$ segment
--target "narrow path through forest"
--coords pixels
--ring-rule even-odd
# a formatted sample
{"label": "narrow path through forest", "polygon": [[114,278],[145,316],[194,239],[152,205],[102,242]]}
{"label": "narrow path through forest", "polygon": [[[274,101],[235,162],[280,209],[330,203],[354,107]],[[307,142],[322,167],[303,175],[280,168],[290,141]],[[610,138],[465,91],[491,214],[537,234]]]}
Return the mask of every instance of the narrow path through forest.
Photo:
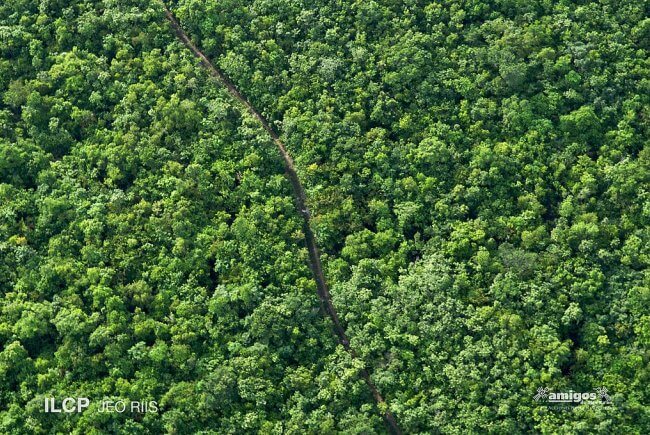
{"label": "narrow path through forest", "polygon": [[[356,353],[351,347],[345,331],[341,324],[336,310],[333,305],[327,283],[322,268],[320,256],[314,235],[310,223],[310,217],[305,190],[297,174],[292,158],[278,134],[268,121],[240,92],[231,80],[207,58],[190,39],[166,4],[163,3],[166,17],[170,23],[176,35],[182,42],[201,62],[211,75],[224,85],[232,97],[244,106],[251,115],[257,120],[270,136],[277,147],[282,157],[286,175],[292,186],[297,209],[303,218],[303,229],[305,236],[305,241],[309,255],[309,265],[315,280],[318,294],[327,314],[333,322],[334,331],[337,336],[339,342],[354,359]],[[398,434],[402,433],[393,414],[371,379],[368,371],[363,369],[360,374],[370,390],[380,410],[384,410],[382,414],[387,427],[393,433]]]}

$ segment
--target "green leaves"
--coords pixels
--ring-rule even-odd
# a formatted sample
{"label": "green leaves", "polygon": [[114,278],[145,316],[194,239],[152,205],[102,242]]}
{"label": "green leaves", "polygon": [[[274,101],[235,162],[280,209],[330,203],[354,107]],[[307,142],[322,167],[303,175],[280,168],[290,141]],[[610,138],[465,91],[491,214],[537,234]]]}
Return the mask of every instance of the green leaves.
{"label": "green leaves", "polygon": [[[228,74],[283,135],[306,186],[312,219],[335,302],[358,358],[351,358],[337,343],[321,313],[306,259],[301,223],[275,151],[265,135],[205,74],[173,38],[155,1],[36,1],[26,0],[0,4],[0,408],[0,432],[253,433],[377,433],[385,429],[359,372],[366,369],[408,433],[509,432],[641,432],[649,426],[648,397],[650,187],[648,47],[649,24],[642,1],[616,5],[594,2],[476,1],[429,3],[256,0],[252,2],[183,0],[170,3],[193,38]],[[77,418],[57,419],[42,413],[42,399],[57,394],[159,400],[159,413],[117,416],[88,411]],[[586,392],[605,385],[616,399],[613,410],[578,407],[572,412],[553,412],[531,399],[538,386]]]}

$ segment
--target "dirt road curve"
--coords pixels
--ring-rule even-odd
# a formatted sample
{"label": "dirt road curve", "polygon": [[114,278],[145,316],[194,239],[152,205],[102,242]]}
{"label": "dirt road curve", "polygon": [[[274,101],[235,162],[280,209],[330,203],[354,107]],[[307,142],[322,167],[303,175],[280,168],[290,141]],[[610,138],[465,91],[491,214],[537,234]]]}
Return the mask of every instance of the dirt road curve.
{"label": "dirt road curve", "polygon": [[[303,229],[305,236],[305,241],[309,254],[309,265],[317,285],[317,292],[325,309],[333,324],[334,331],[338,338],[340,344],[355,358],[356,354],[350,346],[349,340],[343,327],[341,326],[337,312],[332,303],[328,286],[322,268],[322,264],[315,238],[310,223],[310,217],[305,190],[296,172],[293,160],[278,134],[268,121],[240,92],[231,80],[207,58],[197,46],[192,42],[168,7],[163,3],[165,14],[179,40],[198,58],[211,75],[224,85],[233,98],[243,105],[250,114],[257,120],[270,136],[277,147],[282,157],[286,175],[292,186],[297,209],[303,218]],[[383,398],[372,381],[368,372],[364,369],[360,374],[368,386],[379,408],[384,410],[383,417],[388,428],[392,433],[398,434],[402,433],[393,414],[388,408]]]}

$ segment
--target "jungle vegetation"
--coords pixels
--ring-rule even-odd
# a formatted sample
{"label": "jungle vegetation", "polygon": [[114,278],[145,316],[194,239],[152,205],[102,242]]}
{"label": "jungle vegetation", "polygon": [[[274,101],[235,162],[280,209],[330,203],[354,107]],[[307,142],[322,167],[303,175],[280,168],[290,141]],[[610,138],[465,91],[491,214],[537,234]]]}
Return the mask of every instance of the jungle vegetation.
{"label": "jungle vegetation", "polygon": [[[650,4],[645,0],[219,0],[178,0],[166,2],[193,42],[223,71],[278,132],[293,159],[308,200],[311,221],[333,302],[354,354],[338,341],[320,300],[310,267],[302,217],[276,147],[267,133],[198,62],[173,33],[159,0],[13,0],[0,3],[0,433],[351,434],[386,433],[382,412],[361,375],[366,370],[405,433],[615,433],[644,434],[650,429]],[[540,386],[556,391],[590,392],[605,386],[613,402],[607,406],[576,405],[560,411],[532,399]],[[157,401],[161,410],[153,413],[97,413],[102,398]],[[45,397],[91,397],[90,408],[79,414],[44,414]]]}

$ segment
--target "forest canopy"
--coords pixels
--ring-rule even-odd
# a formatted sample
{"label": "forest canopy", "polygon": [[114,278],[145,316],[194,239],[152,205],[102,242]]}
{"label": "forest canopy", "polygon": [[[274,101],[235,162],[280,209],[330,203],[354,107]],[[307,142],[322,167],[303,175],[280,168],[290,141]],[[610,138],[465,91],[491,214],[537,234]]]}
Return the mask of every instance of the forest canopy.
{"label": "forest canopy", "polygon": [[[0,433],[264,433],[386,433],[382,406],[388,406],[404,433],[649,433],[650,417],[650,3],[646,0],[441,0],[326,0],[176,0],[166,2],[190,38],[275,128],[293,159],[309,203],[310,219],[335,307],[354,353],[337,341],[311,272],[303,219],[273,140],[176,37],[158,0],[13,0],[0,3]],[[590,392],[605,388],[612,402],[606,405],[571,404],[561,411],[533,398],[538,390]],[[99,408],[102,399],[157,401],[156,412],[103,413]],[[83,413],[43,413],[45,399],[88,396],[91,405]],[[387,403],[378,404],[363,377],[364,370]]]}

